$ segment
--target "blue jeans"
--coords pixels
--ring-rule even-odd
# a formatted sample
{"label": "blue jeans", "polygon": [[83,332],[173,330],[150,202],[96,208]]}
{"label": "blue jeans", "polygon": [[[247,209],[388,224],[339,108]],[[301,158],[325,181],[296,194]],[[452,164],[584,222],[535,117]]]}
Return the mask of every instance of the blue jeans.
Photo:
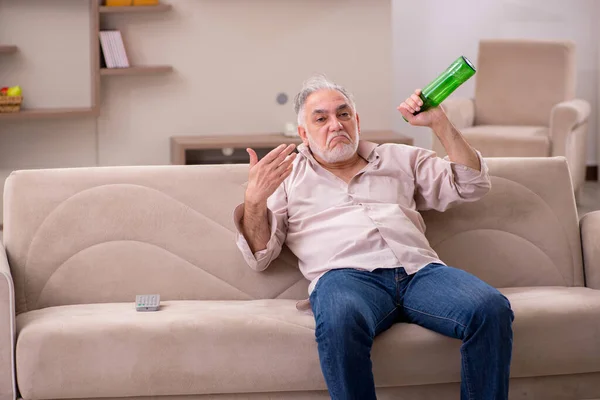
{"label": "blue jeans", "polygon": [[407,275],[403,268],[379,269],[371,272],[348,269],[331,270],[321,277],[310,296],[311,304],[316,322],[316,335],[321,367],[332,400],[355,399],[363,400],[376,399],[375,387],[370,356],[374,338],[397,322],[414,323],[444,335],[462,340],[461,400],[477,400],[508,399],[509,374],[512,349],[512,323],[514,316],[508,300],[497,290],[467,272],[440,264],[429,264],[414,275]]}

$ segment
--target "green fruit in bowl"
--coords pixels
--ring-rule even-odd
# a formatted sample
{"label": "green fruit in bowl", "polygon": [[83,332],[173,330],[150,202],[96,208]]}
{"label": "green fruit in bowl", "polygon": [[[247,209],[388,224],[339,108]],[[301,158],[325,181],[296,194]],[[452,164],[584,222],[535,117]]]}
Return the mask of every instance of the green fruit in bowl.
{"label": "green fruit in bowl", "polygon": [[9,88],[8,87],[7,93],[6,91],[7,96],[21,96],[22,94],[22,90],[20,86],[14,86]]}

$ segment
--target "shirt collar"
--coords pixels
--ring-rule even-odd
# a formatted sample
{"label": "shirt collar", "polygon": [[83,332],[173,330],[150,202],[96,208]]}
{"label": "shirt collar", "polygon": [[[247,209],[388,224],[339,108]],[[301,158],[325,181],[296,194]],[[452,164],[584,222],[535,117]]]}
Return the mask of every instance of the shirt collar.
{"label": "shirt collar", "polygon": [[[379,146],[376,143],[363,140],[359,140],[359,143],[357,151],[359,155],[369,163],[379,159],[379,155],[374,150]],[[303,143],[297,147],[299,153],[301,154],[311,161],[317,163],[312,154],[309,148]]]}

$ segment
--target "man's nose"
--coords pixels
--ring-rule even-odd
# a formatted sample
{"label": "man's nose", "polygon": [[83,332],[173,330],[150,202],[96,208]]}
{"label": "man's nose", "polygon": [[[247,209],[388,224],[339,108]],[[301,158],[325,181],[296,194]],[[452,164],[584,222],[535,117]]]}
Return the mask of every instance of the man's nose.
{"label": "man's nose", "polygon": [[330,121],[329,127],[329,131],[334,131],[332,132],[338,131],[343,129],[343,126],[340,121],[336,118],[332,118]]}

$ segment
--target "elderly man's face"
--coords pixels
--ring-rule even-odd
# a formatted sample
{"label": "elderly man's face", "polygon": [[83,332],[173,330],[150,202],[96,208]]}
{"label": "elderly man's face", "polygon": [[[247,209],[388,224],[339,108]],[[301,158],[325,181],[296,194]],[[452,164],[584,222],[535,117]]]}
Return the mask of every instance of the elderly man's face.
{"label": "elderly man's face", "polygon": [[310,147],[311,151],[323,161],[330,163],[342,162],[352,157],[356,152],[358,145],[359,119],[345,97],[339,92],[335,90],[321,90],[311,94],[307,99],[305,105],[305,117],[306,131],[302,126],[298,129],[304,143]]}

